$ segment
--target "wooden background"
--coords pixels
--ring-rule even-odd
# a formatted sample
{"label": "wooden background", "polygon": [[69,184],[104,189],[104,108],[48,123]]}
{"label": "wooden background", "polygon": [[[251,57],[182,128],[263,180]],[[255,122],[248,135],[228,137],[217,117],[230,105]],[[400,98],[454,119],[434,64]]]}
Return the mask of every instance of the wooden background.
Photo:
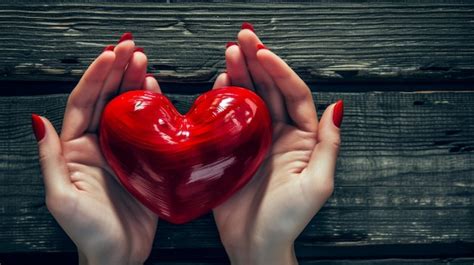
{"label": "wooden background", "polygon": [[[334,195],[308,226],[295,243],[300,264],[457,264],[474,264],[474,6],[471,1],[354,1],[303,1],[298,3],[279,1],[248,1],[238,3],[231,1],[115,1],[1,1],[0,10],[0,264],[42,264],[60,262],[67,265],[77,262],[75,247],[46,210],[36,145],[31,129],[30,116],[32,112],[47,116],[59,130],[67,97],[84,71],[105,45],[114,43],[125,30],[133,32],[137,45],[144,47],[149,59],[149,71],[156,74],[166,92],[181,111],[185,112],[198,93],[208,90],[216,76],[224,70],[223,54],[226,41],[234,40],[242,21],[252,22],[265,44],[288,62],[312,88],[319,112],[336,99],[344,99],[346,108],[342,131],[343,141],[338,165]],[[147,264],[228,264],[211,214],[190,223],[177,226],[160,221],[153,252]]]}

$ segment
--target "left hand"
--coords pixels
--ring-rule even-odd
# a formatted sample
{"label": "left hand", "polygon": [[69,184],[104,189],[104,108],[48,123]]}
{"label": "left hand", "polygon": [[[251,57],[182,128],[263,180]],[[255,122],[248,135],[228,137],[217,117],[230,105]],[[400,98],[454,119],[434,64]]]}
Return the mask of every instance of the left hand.
{"label": "left hand", "polygon": [[[89,67],[68,98],[60,138],[51,123],[44,117],[34,116],[35,133],[38,139],[40,162],[44,179],[47,208],[78,248],[80,264],[142,264],[150,255],[158,220],[157,216],[141,204],[124,189],[102,155],[99,145],[97,132],[102,111],[107,102],[118,94],[133,89],[144,89],[160,92],[157,81],[152,77],[146,77],[147,57],[143,52],[137,51],[133,40],[127,38],[119,43],[114,49],[102,52]],[[41,137],[41,126],[44,130],[44,136]]]}

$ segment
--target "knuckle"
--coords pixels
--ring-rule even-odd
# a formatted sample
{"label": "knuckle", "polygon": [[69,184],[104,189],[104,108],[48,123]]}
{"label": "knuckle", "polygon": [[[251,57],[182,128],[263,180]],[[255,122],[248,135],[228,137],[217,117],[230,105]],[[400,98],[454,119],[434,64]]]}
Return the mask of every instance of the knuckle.
{"label": "knuckle", "polygon": [[341,145],[341,139],[340,135],[331,131],[321,131],[319,135],[318,136],[318,140],[322,142],[320,143],[323,143],[324,149],[330,148],[331,149],[335,150],[339,150],[339,149]]}
{"label": "knuckle", "polygon": [[309,90],[307,89],[301,89],[303,90],[295,91],[289,95],[288,99],[293,102],[302,102],[307,100],[311,98],[312,96]]}
{"label": "knuckle", "polygon": [[57,190],[53,192],[48,192],[46,195],[45,202],[48,209],[53,215],[62,215],[68,212],[71,208],[74,202],[73,196],[72,195],[63,190]]}
{"label": "knuckle", "polygon": [[332,177],[327,177],[320,180],[316,188],[317,189],[317,193],[319,194],[326,199],[330,197],[334,191],[334,181]]}
{"label": "knuckle", "polygon": [[338,135],[336,138],[335,136],[331,143],[334,149],[335,148],[336,150],[340,150],[339,149],[341,145],[341,139]]}
{"label": "knuckle", "polygon": [[73,91],[70,95],[67,101],[67,105],[70,106],[80,109],[88,108],[94,104],[95,104],[95,99],[94,97],[86,96],[80,97]]}
{"label": "knuckle", "polygon": [[47,163],[48,159],[48,155],[44,152],[41,152],[40,150],[38,158],[39,160],[39,162],[42,167]]}
{"label": "knuckle", "polygon": [[333,181],[329,181],[329,182],[322,186],[321,189],[321,194],[326,198],[328,198],[332,195],[334,191],[334,185]]}
{"label": "knuckle", "polygon": [[49,161],[50,160],[48,155],[44,152],[39,152],[39,158],[38,158],[42,174],[44,175],[46,174]]}
{"label": "knuckle", "polygon": [[42,172],[44,173],[48,172],[48,168],[50,168],[54,166],[55,165],[59,165],[63,162],[59,156],[49,151],[44,150],[39,152],[39,161],[41,168]]}

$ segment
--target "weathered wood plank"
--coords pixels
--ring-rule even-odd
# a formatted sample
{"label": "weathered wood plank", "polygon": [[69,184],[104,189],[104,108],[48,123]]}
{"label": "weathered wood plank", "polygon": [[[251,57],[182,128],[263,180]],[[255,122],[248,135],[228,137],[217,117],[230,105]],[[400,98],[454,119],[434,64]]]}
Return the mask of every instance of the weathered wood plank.
{"label": "weathered wood plank", "polygon": [[24,4],[6,3],[0,4],[0,80],[47,80],[76,81],[82,74],[86,67],[105,45],[114,43],[123,31],[132,31],[136,37],[137,44],[144,47],[149,58],[149,72],[158,73],[160,81],[193,82],[211,82],[224,67],[223,56],[225,42],[234,40],[241,23],[246,20],[252,22],[266,44],[290,63],[293,68],[308,82],[384,81],[411,81],[474,80],[474,5],[469,1],[443,1],[433,0],[420,2],[378,1],[346,1],[272,5],[263,3],[253,3],[199,4],[193,3],[169,4],[144,2],[140,3],[103,3],[99,5],[94,1],[45,1],[49,4],[33,3]]}
{"label": "weathered wood plank", "polygon": [[[300,260],[299,265],[350,265],[354,264],[358,265],[362,264],[366,265],[397,265],[401,264],[406,265],[417,265],[421,264],[442,265],[472,265],[474,261],[474,258],[457,258],[453,259],[360,259],[316,260],[309,261],[307,260]],[[5,265],[26,264],[77,264],[77,253],[29,253],[27,254],[0,254],[0,262]],[[167,258],[149,258],[145,264],[150,265],[187,265],[191,264],[196,265],[228,265],[229,263],[227,259],[218,259],[204,260],[201,258],[187,259],[178,253],[171,257],[176,259],[172,261]]]}
{"label": "weathered wood plank", "polygon": [[[321,260],[309,261],[303,260],[298,262],[301,265],[401,265],[399,264],[408,265],[420,265],[424,264],[437,265],[473,265],[474,259],[455,259],[451,260],[431,259],[417,259],[413,260],[407,259],[387,259],[385,260]],[[172,265],[189,264],[185,262],[158,262],[148,262],[148,264]],[[225,265],[230,264],[227,262],[216,262],[194,263],[191,264],[200,265]]]}
{"label": "weathered wood plank", "polygon": [[[402,265],[421,265],[425,264],[436,265],[473,265],[474,259],[455,259],[451,260],[431,259],[418,259],[414,260],[406,259],[387,259],[385,260],[319,260],[309,261],[303,260],[299,261],[299,265]],[[165,262],[157,261],[155,262],[151,261],[146,264],[155,265],[181,265],[190,264],[189,262]],[[197,265],[228,265],[228,262],[204,262],[194,263],[191,264]]]}
{"label": "weathered wood plank", "polygon": [[[300,261],[299,264],[302,265],[366,265],[401,265],[399,264],[408,265],[418,265],[422,264],[439,265],[473,265],[474,259],[465,259],[443,260],[432,260],[428,259],[424,260],[413,260],[391,259],[386,260],[327,260],[305,261]],[[190,263],[182,262],[151,262],[148,264],[173,265],[184,265]],[[227,265],[230,263],[224,262],[208,262],[204,263],[191,263],[197,265]]]}
{"label": "weathered wood plank", "polygon": [[[333,196],[300,236],[296,243],[298,257],[350,257],[377,254],[381,257],[403,257],[421,255],[416,257],[465,256],[472,252],[474,245],[474,142],[474,92],[454,93],[407,93],[393,92],[371,93],[316,93],[320,111],[329,103],[341,98],[345,99],[346,107],[342,133],[343,141],[336,179],[336,188]],[[48,96],[0,98],[0,253],[59,251],[76,251],[73,245],[45,208],[43,190],[37,158],[37,151],[30,125],[30,112],[46,115],[59,129],[67,95],[52,95]],[[158,251],[177,249],[205,249],[210,256],[225,256],[211,214],[190,223],[181,226],[160,222],[154,248]],[[179,110],[184,112],[190,105],[194,96],[170,95]],[[380,250],[380,246],[388,246],[388,250]]]}

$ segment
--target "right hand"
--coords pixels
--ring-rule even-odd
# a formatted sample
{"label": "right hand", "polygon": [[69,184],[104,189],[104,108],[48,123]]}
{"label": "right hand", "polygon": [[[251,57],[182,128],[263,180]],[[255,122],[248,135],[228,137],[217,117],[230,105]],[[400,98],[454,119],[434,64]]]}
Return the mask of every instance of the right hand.
{"label": "right hand", "polygon": [[[98,136],[98,126],[104,106],[116,95],[134,89],[144,89],[160,92],[159,85],[153,77],[146,77],[147,58],[144,53],[137,51],[133,39],[126,38],[111,51],[103,51],[89,67],[68,98],[60,138],[51,123],[45,117],[33,116],[33,123],[36,127],[35,134],[39,141],[39,157],[44,180],[47,207],[54,217],[78,248],[80,264],[142,264],[150,254],[157,226],[158,217],[140,203],[123,188],[104,158],[99,147]],[[40,137],[42,125],[44,129],[44,136]]]}
{"label": "right hand", "polygon": [[[238,35],[238,45],[233,45],[227,48],[226,53],[227,72],[218,77],[214,88],[231,85],[255,89],[269,107],[273,123],[273,143],[268,155],[251,181],[228,200],[214,209],[214,215],[222,242],[233,264],[297,264],[293,246],[294,241],[331,195],[333,188],[335,170],[340,141],[340,126],[342,111],[333,104],[326,109],[320,121],[318,121],[316,110],[310,90],[303,80],[277,55],[264,47],[254,32],[248,29],[242,29]],[[342,107],[341,101],[337,107]]]}

